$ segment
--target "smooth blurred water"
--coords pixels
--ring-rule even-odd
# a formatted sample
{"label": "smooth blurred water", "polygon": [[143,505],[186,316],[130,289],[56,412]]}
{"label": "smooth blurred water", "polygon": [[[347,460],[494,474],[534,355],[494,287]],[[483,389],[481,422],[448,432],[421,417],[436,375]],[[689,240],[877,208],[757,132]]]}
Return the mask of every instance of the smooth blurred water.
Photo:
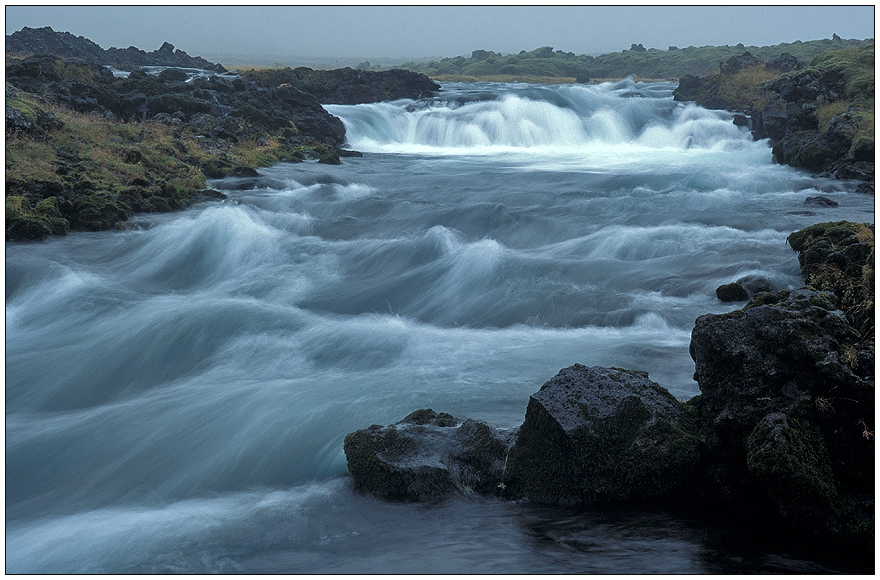
{"label": "smooth blurred water", "polygon": [[[36,244],[6,244],[6,572],[484,572],[840,572],[823,560],[762,552],[699,522],[647,513],[565,512],[483,498],[465,498],[429,506],[391,505],[351,492],[341,440],[354,429],[398,421],[412,410],[427,407],[504,426],[521,424],[529,396],[561,368],[577,363],[643,369],[682,400],[698,393],[687,345],[695,317],[736,307],[717,302],[714,288],[745,276],[762,276],[782,289],[801,285],[796,256],[784,242],[788,233],[815,222],[845,219],[873,222],[873,197],[854,193],[850,183],[818,179],[772,162],[769,148],[732,124],[732,115],[672,102],[672,85],[625,82],[592,86],[451,84],[435,99],[327,108],[345,121],[351,146],[365,153],[338,166],[287,163],[260,170],[260,177],[217,180],[230,199],[173,214],[138,216],[126,232],[80,233]],[[821,193],[839,202],[836,208],[805,207],[804,198]]]}

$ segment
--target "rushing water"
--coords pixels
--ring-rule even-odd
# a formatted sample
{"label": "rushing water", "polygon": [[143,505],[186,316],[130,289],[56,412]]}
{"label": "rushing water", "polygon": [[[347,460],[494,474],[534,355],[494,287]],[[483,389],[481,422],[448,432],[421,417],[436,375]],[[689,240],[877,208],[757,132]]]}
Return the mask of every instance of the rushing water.
{"label": "rushing water", "polygon": [[[873,222],[873,197],[852,193],[852,184],[822,180],[772,163],[770,149],[732,124],[732,115],[672,102],[672,85],[625,82],[595,86],[450,84],[433,100],[327,107],[345,121],[351,147],[366,153],[336,166],[285,163],[260,171],[260,177],[215,181],[230,199],[174,214],[139,216],[125,232],[81,233],[40,243],[6,244],[6,572],[733,572],[841,570],[822,560],[762,551],[699,522],[659,514],[563,511],[473,496],[431,505],[394,505],[352,493],[341,442],[353,429],[398,421],[412,410],[427,407],[508,427],[521,424],[529,395],[561,368],[578,363],[643,369],[682,400],[698,393],[687,345],[696,316],[733,309],[714,298],[716,286],[748,276],[761,276],[782,289],[801,284],[795,255],[785,243],[787,233],[819,221],[850,219]],[[804,198],[821,193],[839,202],[836,208],[806,207]]]}

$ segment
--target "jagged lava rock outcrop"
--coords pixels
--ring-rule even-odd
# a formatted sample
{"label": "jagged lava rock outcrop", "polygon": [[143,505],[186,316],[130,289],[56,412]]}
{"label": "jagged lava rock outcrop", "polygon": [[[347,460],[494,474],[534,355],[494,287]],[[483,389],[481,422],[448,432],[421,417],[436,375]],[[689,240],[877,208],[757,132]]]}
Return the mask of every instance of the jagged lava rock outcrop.
{"label": "jagged lava rock outcrop", "polygon": [[33,28],[25,27],[18,31],[6,36],[6,52],[28,55],[44,54],[67,58],[76,58],[85,60],[94,64],[112,66],[120,70],[130,71],[143,66],[161,66],[195,68],[220,72],[226,72],[226,68],[200,57],[194,57],[166,42],[157,50],[149,52],[133,47],[104,49],[89,39],[66,32],[56,32],[51,27]]}
{"label": "jagged lava rock outcrop", "polygon": [[287,68],[256,72],[244,71],[241,76],[246,80],[253,80],[261,86],[271,86],[292,85],[312,95],[324,104],[360,104],[405,98],[414,99],[429,96],[440,89],[439,85],[422,74],[402,69],[396,69],[385,71],[367,71],[348,68],[329,70],[315,70],[304,67]]}

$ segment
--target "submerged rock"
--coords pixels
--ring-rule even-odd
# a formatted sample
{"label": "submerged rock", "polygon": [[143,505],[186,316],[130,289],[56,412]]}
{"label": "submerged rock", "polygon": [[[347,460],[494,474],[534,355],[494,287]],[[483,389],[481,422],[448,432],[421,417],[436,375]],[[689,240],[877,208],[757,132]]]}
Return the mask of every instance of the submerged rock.
{"label": "submerged rock", "polygon": [[525,419],[510,455],[511,493],[542,502],[589,505],[599,503],[640,501],[668,494],[680,488],[699,459],[699,440],[689,433],[684,408],[668,391],[649,379],[647,373],[613,368],[589,367],[578,364],[562,370],[530,398]]}
{"label": "submerged rock", "polygon": [[716,290],[716,295],[719,300],[723,302],[747,301],[749,297],[749,292],[742,284],[737,282],[720,285]]}
{"label": "submerged rock", "polygon": [[445,413],[437,413],[430,409],[423,409],[412,413],[396,424],[387,426],[376,425],[351,433],[344,438],[344,449],[355,489],[391,501],[415,501],[436,500],[460,493],[489,493],[497,489],[503,490],[507,452],[515,436],[515,430],[505,430],[471,419],[463,421]]}

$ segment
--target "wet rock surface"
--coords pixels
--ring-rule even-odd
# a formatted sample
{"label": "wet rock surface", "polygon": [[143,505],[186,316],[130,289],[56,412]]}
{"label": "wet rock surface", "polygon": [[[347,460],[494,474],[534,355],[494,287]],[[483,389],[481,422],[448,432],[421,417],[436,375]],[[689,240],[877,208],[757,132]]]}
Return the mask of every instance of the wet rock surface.
{"label": "wet rock surface", "polygon": [[437,500],[459,493],[489,493],[499,490],[505,474],[507,452],[515,436],[515,430],[504,430],[470,419],[463,421],[445,413],[437,413],[430,409],[423,409],[412,413],[398,423],[387,426],[374,425],[347,435],[344,442],[344,448],[355,489],[392,501],[422,501]]}
{"label": "wet rock surface", "polygon": [[699,460],[699,441],[688,432],[687,417],[683,407],[668,391],[648,379],[647,373],[620,369],[575,365],[561,371],[530,398],[525,419],[510,457],[511,488],[514,495],[522,495],[536,501],[564,504],[589,505],[599,503],[636,502],[664,495],[680,487],[688,472]]}

